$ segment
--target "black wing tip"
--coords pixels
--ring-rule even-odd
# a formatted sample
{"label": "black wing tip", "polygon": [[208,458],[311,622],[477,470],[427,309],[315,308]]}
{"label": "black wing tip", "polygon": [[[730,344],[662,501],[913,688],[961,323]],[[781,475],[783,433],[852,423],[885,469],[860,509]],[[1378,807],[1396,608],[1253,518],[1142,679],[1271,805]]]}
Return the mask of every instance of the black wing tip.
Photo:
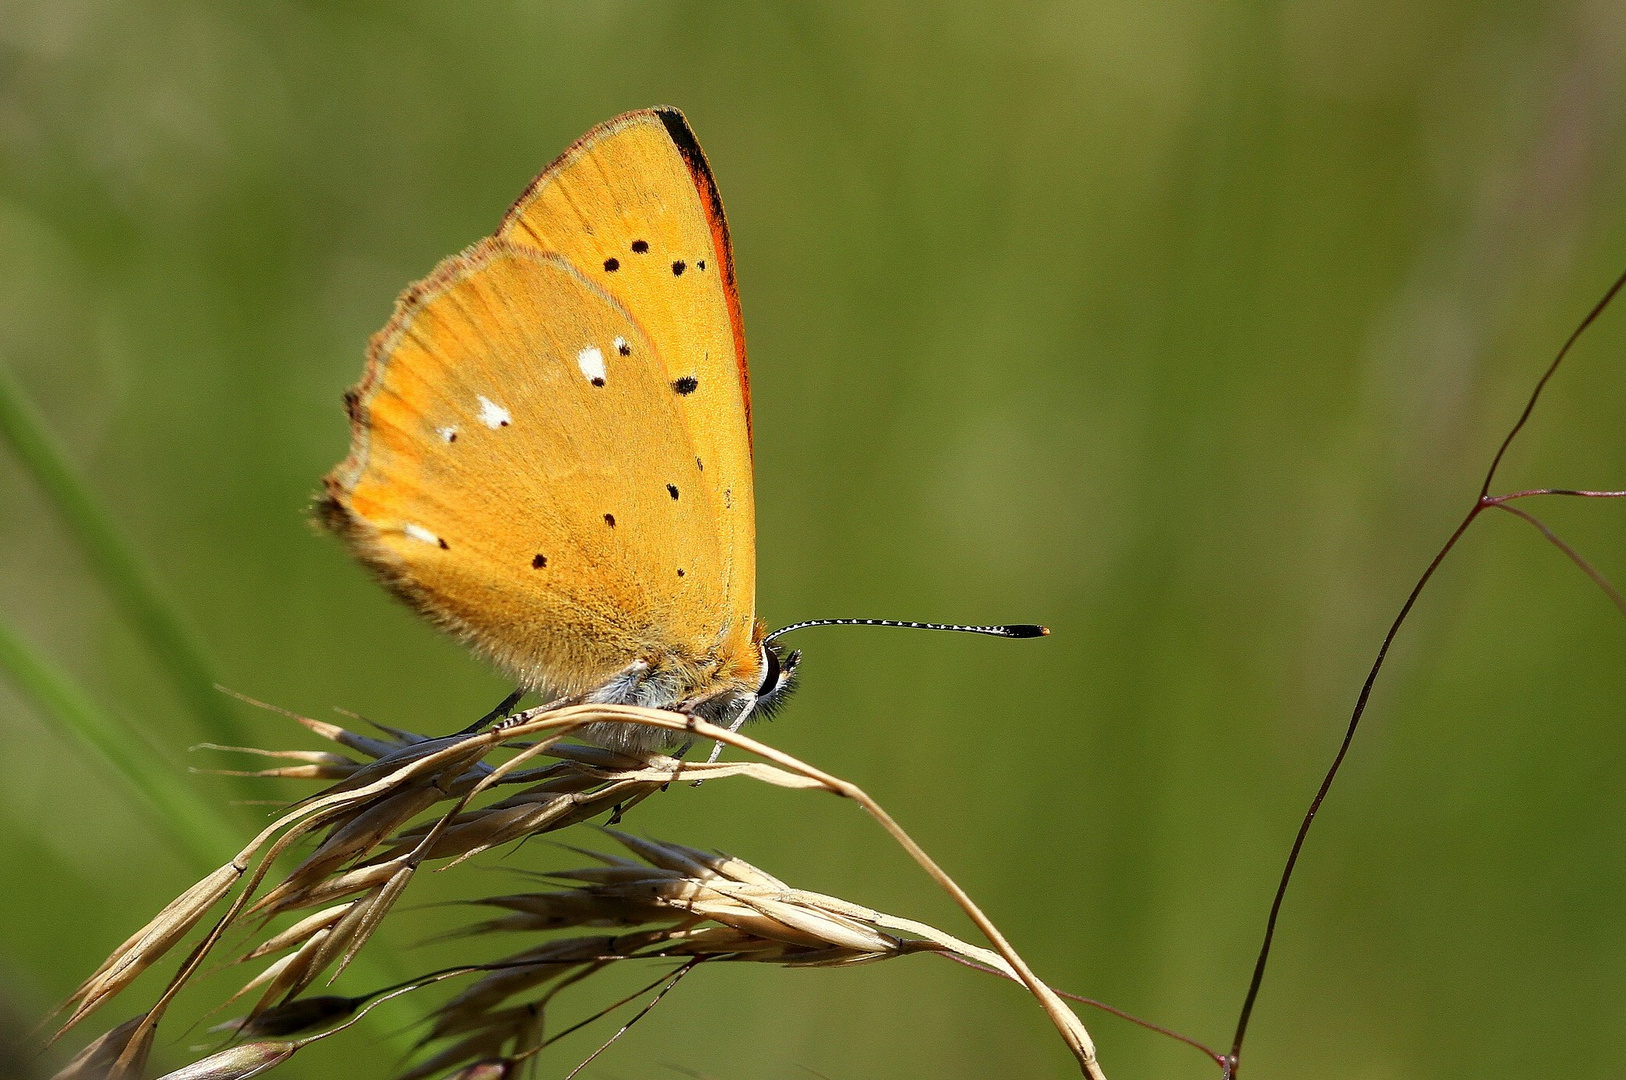
{"label": "black wing tip", "polygon": [[660,105],[651,110],[662,123],[671,138],[686,158],[699,152],[699,143],[682,111],[674,106]]}
{"label": "black wing tip", "polygon": [[1042,625],[1034,624],[1012,624],[1002,627],[1005,636],[1012,638],[1032,638],[1049,636],[1050,632],[1048,628]]}

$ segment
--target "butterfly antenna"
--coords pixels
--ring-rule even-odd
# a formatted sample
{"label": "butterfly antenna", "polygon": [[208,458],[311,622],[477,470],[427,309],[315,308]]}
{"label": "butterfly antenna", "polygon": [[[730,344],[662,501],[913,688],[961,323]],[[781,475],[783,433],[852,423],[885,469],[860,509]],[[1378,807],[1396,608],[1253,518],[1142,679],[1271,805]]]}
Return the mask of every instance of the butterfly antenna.
{"label": "butterfly antenna", "polygon": [[1030,638],[1046,636],[1050,633],[1047,627],[1035,624],[979,625],[962,625],[874,619],[821,619],[795,623],[775,630],[766,636],[765,641],[771,641],[790,632],[814,626],[851,625],[894,627],[927,630],[962,632],[1009,638]]}

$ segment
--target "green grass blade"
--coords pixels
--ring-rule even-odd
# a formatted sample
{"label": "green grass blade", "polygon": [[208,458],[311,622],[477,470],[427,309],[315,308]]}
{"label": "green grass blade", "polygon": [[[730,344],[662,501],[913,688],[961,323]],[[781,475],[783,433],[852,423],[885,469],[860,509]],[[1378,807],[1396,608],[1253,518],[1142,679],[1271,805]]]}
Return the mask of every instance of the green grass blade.
{"label": "green grass blade", "polygon": [[[201,718],[214,742],[238,744],[253,743],[219,692],[202,652],[129,541],[77,473],[36,409],[4,367],[0,367],[0,433],[79,543],[97,579],[157,659],[180,694]],[[94,751],[128,786],[165,835],[200,871],[218,867],[244,843],[220,809],[200,797],[178,771],[130,724],[101,710],[75,682],[51,665],[5,622],[0,620],[0,671],[58,728]],[[381,986],[400,981],[398,966],[376,951],[358,956],[351,968],[360,981]],[[414,1042],[401,1027],[405,1015],[394,1009],[371,1014],[366,1022],[387,1045],[404,1054]]]}
{"label": "green grass blade", "polygon": [[228,704],[214,689],[215,681],[203,653],[129,540],[78,474],[39,413],[10,374],[0,366],[0,432],[30,476],[37,483],[80,546],[92,570],[123,616],[136,630],[184,700],[199,715],[213,741],[240,744],[249,738]]}
{"label": "green grass blade", "polygon": [[[79,685],[51,664],[4,620],[0,620],[0,671],[48,722],[86,747],[127,785],[139,806],[148,813],[162,835],[189,859],[199,873],[219,867],[246,842],[213,806],[197,794],[180,772],[131,727],[99,708]],[[413,1040],[401,1026],[411,1017],[399,1009],[370,1015],[364,1022],[386,1043],[402,1054],[412,1050]],[[359,955],[351,967],[359,982],[374,986],[390,985],[402,979],[398,966],[376,951]]]}
{"label": "green grass blade", "polygon": [[114,719],[97,706],[77,684],[43,658],[7,623],[0,620],[0,668],[24,697],[32,701],[43,717],[99,756],[123,780],[168,839],[200,868],[211,869],[224,863],[242,844],[217,811],[180,780],[176,770],[129,725]]}

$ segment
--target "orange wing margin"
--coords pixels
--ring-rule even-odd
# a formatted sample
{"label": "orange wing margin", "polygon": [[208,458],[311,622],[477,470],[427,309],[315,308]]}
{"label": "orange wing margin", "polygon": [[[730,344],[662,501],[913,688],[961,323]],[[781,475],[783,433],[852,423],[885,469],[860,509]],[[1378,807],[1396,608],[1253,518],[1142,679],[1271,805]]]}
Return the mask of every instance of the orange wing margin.
{"label": "orange wing margin", "polygon": [[694,179],[713,236],[714,246],[722,263],[720,268],[734,339],[742,393],[748,441],[754,455],[754,439],[751,398],[741,309],[737,288],[730,235],[719,191],[705,155],[681,111],[671,106],[657,106],[652,110],[663,124]]}
{"label": "orange wing margin", "polygon": [[625,306],[649,334],[680,404],[703,478],[699,493],[708,498],[725,553],[721,569],[728,603],[720,639],[722,652],[754,668],[755,544],[750,403],[737,284],[729,235],[712,173],[679,110],[663,107],[630,112],[593,128],[544,170],[509,209],[496,236],[565,257],[589,280]]}

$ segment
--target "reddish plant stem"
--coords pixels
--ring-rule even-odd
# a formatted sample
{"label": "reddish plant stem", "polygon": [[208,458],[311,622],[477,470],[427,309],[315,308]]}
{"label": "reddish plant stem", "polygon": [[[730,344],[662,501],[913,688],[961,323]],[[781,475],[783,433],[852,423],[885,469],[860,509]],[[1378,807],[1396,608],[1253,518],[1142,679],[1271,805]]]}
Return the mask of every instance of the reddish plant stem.
{"label": "reddish plant stem", "polygon": [[[1100,1001],[1063,990],[1052,988],[1059,997],[1077,1002],[1110,1014],[1119,1018],[1197,1049],[1223,1068],[1228,1057],[1193,1038]],[[942,952],[934,954],[967,967],[1008,979],[1012,977],[998,969],[950,952]]]}
{"label": "reddish plant stem", "polygon": [[1626,491],[1583,490],[1573,489],[1543,488],[1539,489],[1528,489],[1497,496],[1486,496],[1481,500],[1490,505],[1500,506],[1515,500],[1531,497],[1552,495],[1588,498],[1619,498],[1626,497]]}
{"label": "reddish plant stem", "polygon": [[1310,828],[1345,759],[1392,644],[1423,591],[1443,561],[1481,512],[1494,506],[1503,506],[1511,500],[1541,494],[1557,494],[1596,497],[1620,497],[1620,492],[1586,492],[1563,489],[1536,489],[1493,497],[1488,493],[1509,447],[1529,421],[1541,395],[1578,339],[1592,325],[1626,284],[1626,272],[1622,273],[1566,340],[1533,388],[1518,418],[1500,444],[1486,472],[1476,500],[1415,583],[1383,639],[1358,696],[1341,743],[1298,828],[1273,897],[1261,946],[1239,1014],[1230,1054],[1221,1062],[1224,1080],[1231,1080],[1238,1075],[1240,1059],[1251,1015],[1264,978],[1281,909],[1294,870]]}
{"label": "reddish plant stem", "polygon": [[1541,520],[1519,508],[1500,502],[1491,504],[1524,520],[1539,530],[1543,536],[1561,551],[1573,562],[1605,593],[1616,608],[1626,615],[1626,601],[1607,578]]}
{"label": "reddish plant stem", "polygon": [[697,958],[688,962],[671,975],[659,992],[606,1041],[566,1075],[565,1080],[571,1080],[603,1053],[640,1020],[657,1006],[662,999],[697,965],[702,962],[702,958]]}

